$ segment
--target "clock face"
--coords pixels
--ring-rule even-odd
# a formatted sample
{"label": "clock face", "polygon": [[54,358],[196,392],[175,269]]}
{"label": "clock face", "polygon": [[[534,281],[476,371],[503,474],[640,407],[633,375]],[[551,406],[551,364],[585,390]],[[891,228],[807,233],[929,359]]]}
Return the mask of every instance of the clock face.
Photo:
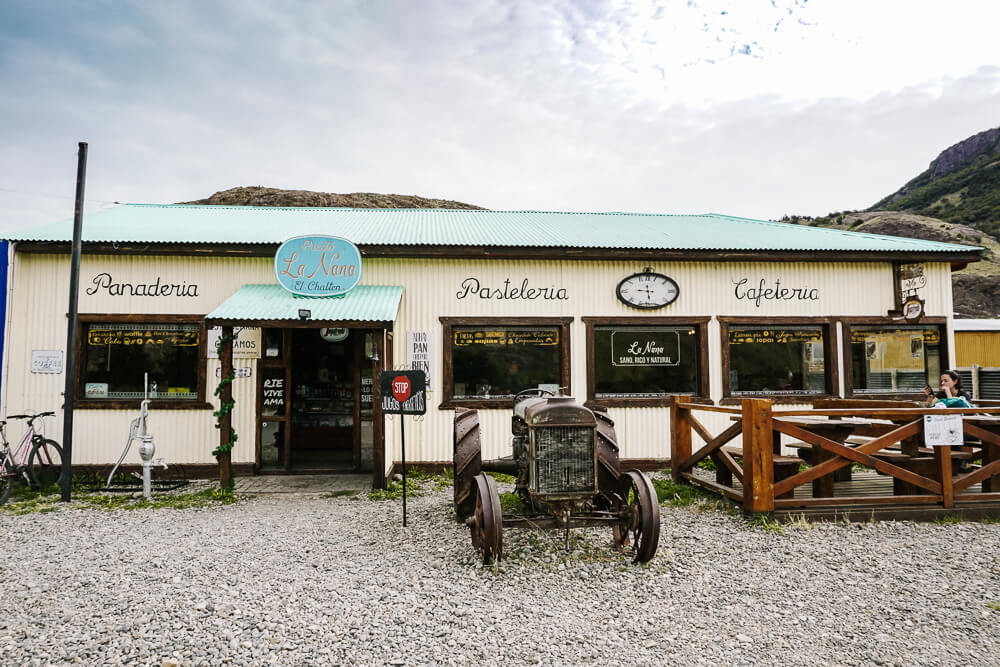
{"label": "clock face", "polygon": [[662,274],[647,271],[627,277],[620,282],[617,288],[618,298],[627,305],[642,309],[655,309],[663,307],[673,302],[678,297],[679,291],[677,284],[670,278]]}

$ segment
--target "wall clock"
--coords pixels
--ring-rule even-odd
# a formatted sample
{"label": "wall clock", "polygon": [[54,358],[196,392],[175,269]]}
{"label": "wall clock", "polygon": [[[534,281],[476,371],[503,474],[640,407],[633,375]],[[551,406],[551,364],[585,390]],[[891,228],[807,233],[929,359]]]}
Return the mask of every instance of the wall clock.
{"label": "wall clock", "polygon": [[629,306],[641,309],[658,309],[670,304],[677,299],[679,292],[677,284],[670,278],[663,274],[652,272],[651,268],[646,268],[644,272],[634,274],[623,279],[617,286],[617,295],[619,300]]}

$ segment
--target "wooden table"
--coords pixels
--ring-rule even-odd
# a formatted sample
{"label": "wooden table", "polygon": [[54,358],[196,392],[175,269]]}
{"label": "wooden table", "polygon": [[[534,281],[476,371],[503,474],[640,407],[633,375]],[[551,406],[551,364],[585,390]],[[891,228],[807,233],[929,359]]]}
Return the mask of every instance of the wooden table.
{"label": "wooden table", "polygon": [[[782,417],[776,414],[773,419],[786,423],[791,424],[848,447],[853,446],[845,441],[853,435],[858,434],[871,435],[880,430],[877,426],[886,427],[885,431],[891,430],[895,425],[864,418],[833,418],[802,416]],[[850,466],[846,466],[840,470],[847,470],[849,473],[838,475],[839,471],[821,477],[813,481],[813,497],[833,497],[835,481],[850,481]],[[811,446],[810,465],[815,466],[837,456],[822,447]]]}

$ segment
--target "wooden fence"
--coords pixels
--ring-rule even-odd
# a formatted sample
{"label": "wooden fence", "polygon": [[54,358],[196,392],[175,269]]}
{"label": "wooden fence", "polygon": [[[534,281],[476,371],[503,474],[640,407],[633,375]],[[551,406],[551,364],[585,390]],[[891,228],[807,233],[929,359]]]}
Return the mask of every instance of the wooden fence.
{"label": "wooden fence", "polygon": [[[799,507],[833,507],[880,504],[914,505],[939,504],[945,508],[972,502],[1000,501],[1000,417],[1000,408],[953,409],[856,407],[840,409],[774,410],[769,399],[744,399],[739,408],[693,404],[688,397],[674,397],[670,407],[672,477],[699,486],[741,503],[746,512],[768,512]],[[874,496],[817,495],[816,490],[826,481],[831,489],[836,471],[857,464],[899,480],[900,484],[885,485],[886,493]],[[923,415],[961,414],[967,447],[962,457],[950,447],[936,447],[926,456],[910,455],[923,445]],[[848,444],[815,432],[823,428],[809,428],[809,420],[821,417],[846,422],[854,419],[869,437]],[[781,433],[815,454],[811,466],[797,465],[798,460],[780,456]],[[698,420],[699,412],[728,414],[733,423],[715,436]],[[709,458],[721,472],[714,482],[694,472],[694,467]],[[955,476],[953,457],[980,462]],[[813,482],[814,493],[795,496],[794,489]],[[738,436],[742,436],[742,448],[725,447]],[[793,461],[793,466],[778,466],[780,479],[775,479],[776,462]],[[693,451],[693,435],[697,435],[703,444]],[[982,492],[970,493],[969,488],[980,483]],[[910,493],[897,493],[900,488],[915,489]]]}

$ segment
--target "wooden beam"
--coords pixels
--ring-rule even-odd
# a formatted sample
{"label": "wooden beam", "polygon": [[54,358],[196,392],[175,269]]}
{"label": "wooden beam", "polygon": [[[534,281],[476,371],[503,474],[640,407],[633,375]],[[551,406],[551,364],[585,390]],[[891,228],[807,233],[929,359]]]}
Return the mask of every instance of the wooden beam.
{"label": "wooden beam", "polygon": [[701,478],[689,472],[684,472],[681,476],[691,483],[702,487],[713,492],[718,493],[737,502],[743,503],[744,498],[743,494],[732,488],[712,481]]}
{"label": "wooden beam", "polygon": [[749,512],[772,512],[775,507],[775,493],[773,477],[773,452],[772,409],[771,402],[766,399],[744,399],[742,403],[743,471],[744,509]]}
{"label": "wooden beam", "polygon": [[974,471],[961,476],[954,480],[953,488],[956,493],[968,488],[977,483],[984,480],[1000,474],[1000,459],[985,465]]}
{"label": "wooden beam", "polygon": [[[220,351],[220,372],[222,378],[227,378],[233,370],[233,343],[232,339],[233,331],[233,326],[223,326],[221,334],[224,343]],[[226,489],[230,488],[232,481],[231,450],[220,453],[218,458],[219,464],[219,476],[221,488]],[[226,412],[220,417],[219,428],[219,446],[225,446],[229,441],[232,422],[232,412]],[[222,387],[220,393],[220,407],[232,401],[232,382],[226,382]]]}
{"label": "wooden beam", "polygon": [[943,506],[950,509],[954,504],[954,493],[952,475],[952,469],[951,448],[946,446],[936,446],[934,449],[934,456],[937,466],[942,489],[941,493]]}
{"label": "wooden beam", "polygon": [[672,396],[670,404],[670,430],[671,438],[670,442],[671,474],[674,481],[680,481],[682,471],[690,469],[690,465],[686,469],[683,462],[690,458],[692,445],[691,434],[691,428],[687,421],[687,414],[681,410],[681,405],[690,402],[690,396]]}
{"label": "wooden beam", "polygon": [[743,427],[741,422],[736,422],[722,433],[712,439],[695,453],[684,460],[680,467],[684,470],[688,470],[692,467],[699,461],[720,448],[741,433]]}
{"label": "wooden beam", "polygon": [[699,420],[695,418],[693,414],[689,413],[685,416],[691,427],[699,436],[703,442],[708,443],[714,438],[709,431],[701,424]]}
{"label": "wooden beam", "polygon": [[849,496],[814,498],[775,499],[775,509],[789,509],[797,507],[827,507],[858,505],[916,504],[936,504],[941,496],[933,495],[906,495],[904,496]]}

